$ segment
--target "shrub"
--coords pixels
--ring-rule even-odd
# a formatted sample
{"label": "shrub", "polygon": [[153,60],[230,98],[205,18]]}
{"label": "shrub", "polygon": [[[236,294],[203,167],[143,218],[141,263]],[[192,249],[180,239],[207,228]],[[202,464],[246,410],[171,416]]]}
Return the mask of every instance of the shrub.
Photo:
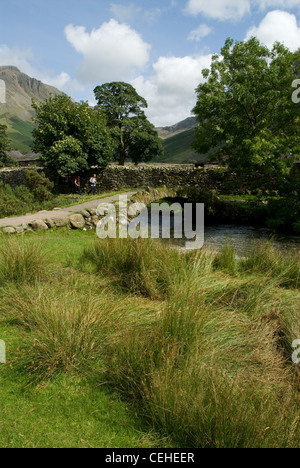
{"label": "shrub", "polygon": [[54,184],[47,178],[43,172],[39,173],[34,170],[26,170],[25,172],[27,184],[34,197],[38,201],[46,201],[51,199],[52,195],[51,191],[53,188]]}

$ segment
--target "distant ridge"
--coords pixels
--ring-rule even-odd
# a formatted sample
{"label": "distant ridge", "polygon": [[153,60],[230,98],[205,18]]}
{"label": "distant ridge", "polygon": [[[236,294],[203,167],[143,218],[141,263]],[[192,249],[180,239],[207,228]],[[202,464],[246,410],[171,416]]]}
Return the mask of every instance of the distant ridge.
{"label": "distant ridge", "polygon": [[196,117],[190,117],[174,125],[165,127],[160,127],[156,128],[157,131],[160,137],[164,139],[169,138],[175,135],[186,131],[196,127],[197,125]]}
{"label": "distant ridge", "polygon": [[30,146],[32,143],[32,137],[31,133],[34,127],[32,120],[34,113],[30,103],[32,99],[39,103],[43,102],[52,95],[61,95],[63,93],[57,89],[44,83],[21,72],[17,67],[11,66],[0,66],[0,80],[5,81],[6,93],[6,103],[0,103],[0,123],[8,126],[9,132],[9,136],[12,141],[12,150],[27,154],[30,150]]}
{"label": "distant ridge", "polygon": [[204,162],[208,157],[204,154],[198,154],[192,147],[195,135],[195,129],[197,125],[196,117],[190,117],[172,126],[166,127],[161,127],[156,129],[163,140],[164,151],[163,155],[154,159],[153,162],[157,163],[176,164],[188,164],[198,162]]}

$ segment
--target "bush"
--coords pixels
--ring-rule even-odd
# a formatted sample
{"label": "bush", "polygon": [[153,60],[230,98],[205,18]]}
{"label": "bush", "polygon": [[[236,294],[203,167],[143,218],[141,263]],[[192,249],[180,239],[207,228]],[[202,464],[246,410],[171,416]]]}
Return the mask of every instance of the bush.
{"label": "bush", "polygon": [[45,176],[44,172],[40,173],[34,170],[26,170],[25,172],[27,184],[30,190],[33,195],[35,200],[40,201],[46,201],[51,199],[53,195],[52,195],[51,191],[55,185]]}

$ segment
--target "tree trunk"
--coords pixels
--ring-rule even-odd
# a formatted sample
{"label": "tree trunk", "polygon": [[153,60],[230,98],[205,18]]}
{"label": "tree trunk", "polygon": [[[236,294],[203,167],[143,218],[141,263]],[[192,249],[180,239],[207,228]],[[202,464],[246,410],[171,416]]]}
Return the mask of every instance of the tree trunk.
{"label": "tree trunk", "polygon": [[125,166],[126,156],[126,151],[123,139],[122,137],[121,140],[119,148],[119,165],[121,166]]}

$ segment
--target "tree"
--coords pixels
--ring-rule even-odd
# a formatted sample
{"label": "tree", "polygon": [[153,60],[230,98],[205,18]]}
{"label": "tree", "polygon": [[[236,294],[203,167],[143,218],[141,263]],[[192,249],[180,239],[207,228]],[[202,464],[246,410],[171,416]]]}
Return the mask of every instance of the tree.
{"label": "tree", "polygon": [[12,164],[13,161],[7,153],[10,149],[10,142],[7,131],[7,127],[4,125],[0,125],[0,167],[3,167],[7,165]]}
{"label": "tree", "polygon": [[159,138],[154,126],[146,119],[141,119],[141,118],[136,121],[136,127],[132,131],[130,136],[131,138],[129,149],[130,157],[135,164],[137,165],[142,162],[147,162],[151,161],[154,157],[162,155],[164,150],[163,147],[162,140]]}
{"label": "tree", "polygon": [[117,158],[120,165],[124,165],[127,158],[131,158],[136,163],[149,161],[163,151],[162,144],[154,127],[147,119],[143,110],[148,107],[145,99],[138,95],[137,91],[129,84],[121,82],[113,82],[96,87],[94,91],[98,104],[97,108],[107,116],[107,121],[117,148]]}
{"label": "tree", "polygon": [[245,171],[257,170],[268,175],[274,174],[285,176],[300,154],[299,109],[292,101],[292,83],[294,75],[294,66],[296,55],[277,42],[271,50],[261,44],[255,37],[245,42],[234,43],[232,39],[227,39],[220,58],[217,54],[212,59],[211,69],[203,70],[203,76],[208,80],[197,88],[197,104],[193,111],[197,118],[199,124],[196,130],[194,148],[201,153],[209,153],[211,159],[226,160],[231,169]]}
{"label": "tree", "polygon": [[39,105],[33,101],[33,107],[36,113],[35,121],[36,127],[33,132],[34,140],[34,150],[42,154],[41,159],[45,167],[51,170],[61,176],[71,175],[88,169],[92,166],[105,166],[112,159],[113,151],[113,145],[109,130],[108,130],[105,116],[91,108],[86,102],[76,103],[64,94],[60,96],[51,97],[43,103]]}

